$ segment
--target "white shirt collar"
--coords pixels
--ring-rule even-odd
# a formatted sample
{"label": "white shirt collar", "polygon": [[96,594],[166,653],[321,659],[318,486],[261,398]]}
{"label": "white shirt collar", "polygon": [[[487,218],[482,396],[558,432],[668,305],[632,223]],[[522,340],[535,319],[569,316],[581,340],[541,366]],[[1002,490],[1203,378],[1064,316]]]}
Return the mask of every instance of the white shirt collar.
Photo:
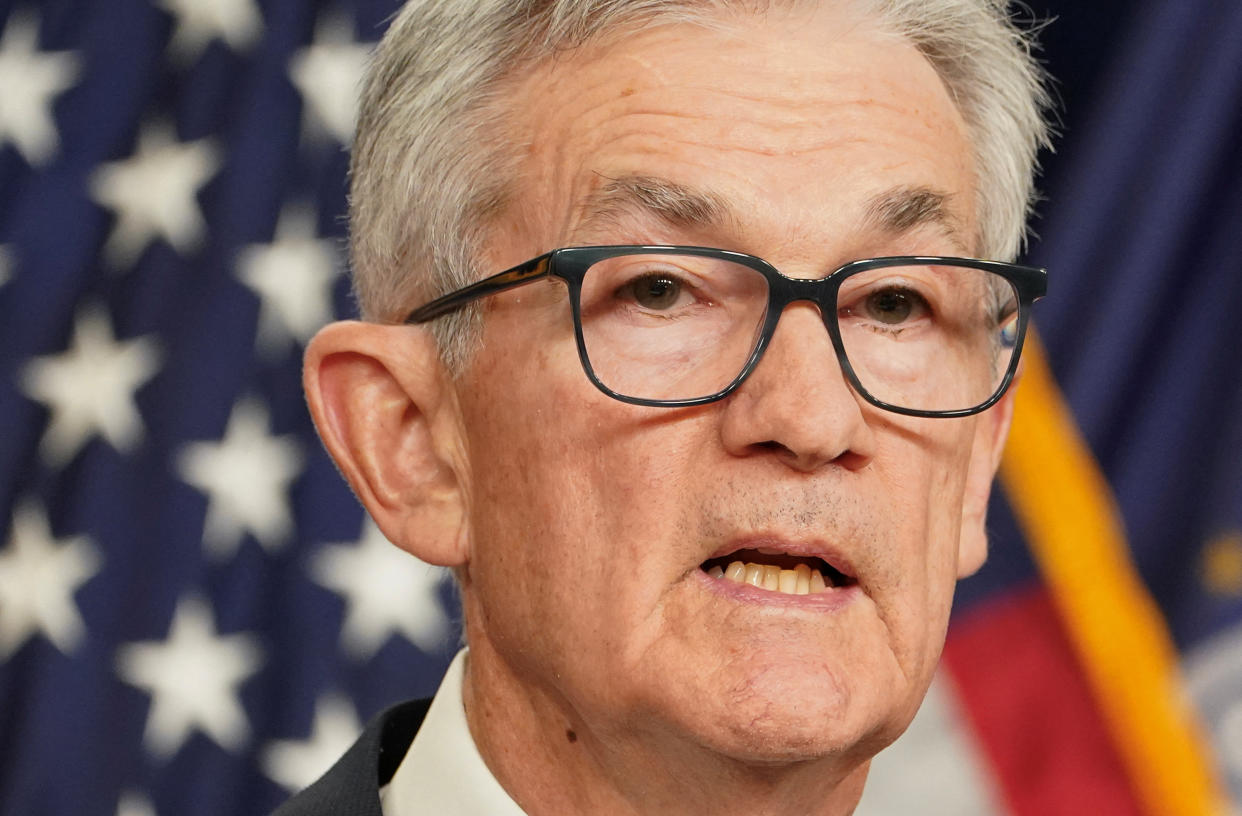
{"label": "white shirt collar", "polygon": [[380,791],[383,816],[417,816],[421,814],[443,814],[447,816],[523,816],[523,812],[496,780],[480,755],[468,728],[462,692],[468,649],[462,649],[451,663],[418,732],[389,784]]}

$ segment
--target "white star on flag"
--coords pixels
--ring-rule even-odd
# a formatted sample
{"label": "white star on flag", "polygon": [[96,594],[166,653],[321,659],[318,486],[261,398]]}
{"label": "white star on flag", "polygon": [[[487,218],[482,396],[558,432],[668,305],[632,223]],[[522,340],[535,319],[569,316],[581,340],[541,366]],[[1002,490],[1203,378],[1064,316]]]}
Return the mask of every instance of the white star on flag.
{"label": "white star on flag", "polygon": [[116,816],[156,816],[156,812],[148,797],[134,791],[127,791],[119,798]]}
{"label": "white star on flag", "polygon": [[335,240],[317,238],[313,210],[300,207],[286,207],[280,217],[272,244],[247,246],[239,255],[237,277],[261,298],[261,308],[257,338],[258,347],[267,358],[274,359],[295,341],[305,344],[317,330],[332,319],[332,287],[339,274]]}
{"label": "white star on flag", "polygon": [[196,442],[187,444],[178,455],[176,465],[180,478],[208,495],[208,505],[203,535],[208,554],[223,559],[235,554],[245,533],[250,532],[267,551],[277,551],[294,531],[287,496],[289,486],[302,470],[303,456],[293,435],[274,437],[269,433],[269,413],[258,400],[246,398],[236,404],[230,416],[223,438],[218,442]]}
{"label": "white star on flag", "polygon": [[51,468],[65,465],[96,434],[120,452],[129,452],[143,439],[144,427],[135,402],[135,391],[157,372],[161,357],[156,341],[146,336],[123,341],[116,341],[109,318],[101,306],[89,306],[79,311],[68,348],[62,354],[41,356],[26,364],[20,376],[20,387],[32,399],[45,403],[51,412],[51,419],[40,444],[40,455]]}
{"label": "white star on flag", "polygon": [[41,633],[58,649],[66,655],[76,650],[85,635],[85,626],[73,597],[76,591],[99,571],[102,559],[96,548],[86,536],[73,536],[58,540],[53,537],[45,512],[32,498],[15,507],[7,546],[0,553],[0,659],[8,659],[33,635]]}
{"label": "white star on flag", "polygon": [[116,222],[103,251],[111,265],[121,270],[130,267],[154,239],[162,238],[181,254],[186,255],[200,245],[207,228],[195,196],[221,166],[218,151],[209,138],[186,143],[176,142],[168,128],[152,124],[142,131],[135,153],[127,159],[104,164],[90,176],[90,195],[97,203],[116,212]]}
{"label": "white star on flag", "polygon": [[342,630],[342,646],[351,657],[361,661],[371,658],[392,634],[400,633],[422,650],[428,652],[440,646],[449,632],[449,624],[440,602],[439,589],[449,571],[422,562],[390,543],[368,518],[360,540],[352,545],[343,543],[326,545],[312,558],[311,571],[315,581],[341,595],[348,605]]}
{"label": "white star on flag", "polygon": [[77,56],[68,52],[38,53],[37,23],[28,14],[14,13],[9,20],[0,39],[0,147],[9,141],[30,165],[43,165],[55,155],[59,148],[59,140],[52,114],[53,99],[76,82],[79,67]]}
{"label": "white star on flag", "polygon": [[152,697],[144,734],[144,745],[157,759],[166,760],[174,755],[196,729],[227,750],[236,751],[243,747],[249,736],[249,724],[238,696],[240,685],[257,671],[262,662],[261,652],[251,635],[243,633],[221,636],[217,634],[211,608],[201,598],[190,596],[178,601],[166,640],[125,644],[118,648],[116,663],[117,673],[124,681],[145,690]]}
{"label": "white star on flag", "polygon": [[343,145],[352,143],[362,79],[373,45],[356,43],[352,24],[345,18],[331,15],[317,25],[314,44],[299,50],[291,59],[289,68],[290,78],[303,96],[304,108],[310,115],[303,120],[325,131]]}
{"label": "white star on flag", "polygon": [[331,767],[358,737],[362,728],[354,708],[347,697],[335,694],[320,696],[316,704],[311,736],[305,741],[289,740],[275,741],[268,746],[263,754],[262,764],[268,776],[292,793],[307,787]]}
{"label": "white star on flag", "polygon": [[176,18],[176,28],[168,49],[180,65],[188,65],[199,57],[213,39],[221,39],[236,52],[247,50],[257,42],[263,31],[263,21],[253,0],[156,0],[157,4]]}

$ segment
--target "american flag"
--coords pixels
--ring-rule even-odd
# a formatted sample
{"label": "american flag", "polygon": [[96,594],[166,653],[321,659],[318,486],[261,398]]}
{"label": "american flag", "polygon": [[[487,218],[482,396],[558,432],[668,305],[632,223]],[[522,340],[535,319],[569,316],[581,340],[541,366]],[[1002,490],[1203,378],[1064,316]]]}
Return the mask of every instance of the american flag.
{"label": "american flag", "polygon": [[113,0],[0,4],[0,244],[3,248],[0,482],[5,522],[0,571],[0,807],[4,814],[261,814],[313,779],[355,737],[361,721],[395,699],[432,692],[456,642],[455,604],[440,572],[402,555],[371,527],[323,452],[309,423],[299,387],[301,349],[319,325],[353,312],[343,271],[345,174],[360,72],[396,3],[226,0]]}
{"label": "american flag", "polygon": [[[319,325],[354,313],[344,273],[345,174],[359,75],[398,0],[0,0],[0,814],[20,816],[262,814],[316,778],[386,704],[432,693],[459,640],[458,606],[444,574],[392,548],[368,521],[318,444],[300,393],[300,352]],[[1236,315],[1242,313],[1242,141],[1242,6],[1210,2],[1082,4],[1064,0],[1031,5],[1065,17],[1047,32],[1050,65],[1066,84],[1068,130],[1060,155],[1047,157],[1045,220],[1029,259],[1052,267],[1052,296],[1037,314],[1052,376],[1040,391],[1038,352],[993,515],[993,562],[962,586],[942,672],[911,733],[879,758],[860,815],[1222,814],[1224,789],[1242,802],[1242,377]],[[1070,529],[1083,543],[1068,554],[1048,519],[1091,522],[1094,505],[1061,501],[1061,478],[1118,511],[1117,523]],[[1121,609],[1115,649],[1094,640],[1101,609]],[[1035,420],[1063,404],[1072,421],[1049,432]],[[1162,770],[1144,748],[1152,733],[1168,743]],[[1058,443],[1050,463],[1035,457],[1047,437]],[[1092,568],[1078,585],[1066,558]],[[1050,485],[1029,482],[1038,466]]]}

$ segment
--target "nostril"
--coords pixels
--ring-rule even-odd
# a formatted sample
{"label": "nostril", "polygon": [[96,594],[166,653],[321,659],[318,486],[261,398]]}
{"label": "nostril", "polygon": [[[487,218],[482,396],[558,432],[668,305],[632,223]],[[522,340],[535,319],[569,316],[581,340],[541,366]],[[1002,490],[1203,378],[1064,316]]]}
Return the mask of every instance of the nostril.
{"label": "nostril", "polygon": [[863,470],[871,461],[871,457],[859,452],[852,450],[846,450],[841,455],[836,458],[835,462],[845,469],[851,471]]}

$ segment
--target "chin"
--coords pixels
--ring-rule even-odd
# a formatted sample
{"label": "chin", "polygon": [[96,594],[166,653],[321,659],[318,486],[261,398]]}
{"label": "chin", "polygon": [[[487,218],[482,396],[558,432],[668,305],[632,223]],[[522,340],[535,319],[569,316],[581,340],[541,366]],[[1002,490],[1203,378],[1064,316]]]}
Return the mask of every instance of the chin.
{"label": "chin", "polygon": [[738,722],[731,728],[713,733],[705,742],[718,754],[749,766],[782,766],[830,759],[836,764],[852,766],[865,761],[892,742],[900,733],[900,729],[872,729],[860,729],[838,724],[775,717],[749,722]]}
{"label": "chin", "polygon": [[739,693],[721,696],[719,705],[708,707],[697,724],[701,739],[719,754],[752,765],[786,764],[832,758],[861,763],[895,740],[908,724],[903,705],[894,711],[877,688],[855,689],[836,681],[830,672],[811,675],[787,671],[777,676],[776,670],[751,676]]}

